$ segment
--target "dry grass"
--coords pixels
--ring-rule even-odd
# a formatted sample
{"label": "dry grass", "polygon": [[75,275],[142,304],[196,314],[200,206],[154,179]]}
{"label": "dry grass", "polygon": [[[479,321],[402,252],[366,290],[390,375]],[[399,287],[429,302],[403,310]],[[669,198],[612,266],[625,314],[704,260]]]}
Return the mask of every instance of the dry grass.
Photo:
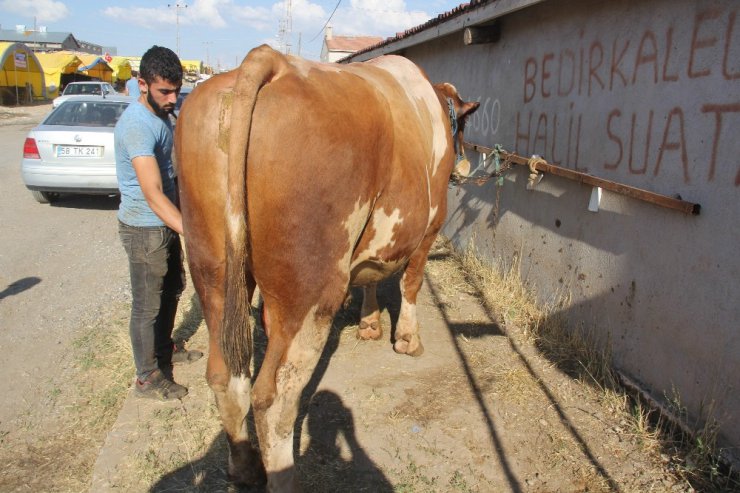
{"label": "dry grass", "polygon": [[[447,254],[429,263],[428,271],[442,310],[465,318],[469,315],[460,310],[462,299],[473,298],[498,325],[507,337],[486,337],[472,321],[455,339],[484,400],[521,416],[512,419],[510,428],[540,426],[537,442],[529,442],[540,451],[538,462],[572,480],[564,487],[576,491],[611,491],[610,485],[593,465],[580,459],[579,446],[547,403],[542,404],[542,381],[528,369],[520,356],[531,348],[533,357],[544,355],[545,369],[569,374],[560,387],[550,390],[562,398],[564,407],[577,408],[584,398],[600,402],[603,414],[583,423],[602,421],[604,432],[619,436],[687,484],[691,483],[697,491],[731,491],[734,486],[712,458],[716,450],[716,427],[706,426],[698,436],[668,435],[653,409],[623,392],[611,370],[608,344],[597,344],[583,327],[573,331],[555,314],[568,303],[566,296],[551,307],[538,306],[519,278],[519,265],[492,267],[472,252],[457,257],[443,247]],[[5,470],[0,473],[0,491],[86,491],[96,455],[121,406],[133,374],[127,329],[128,306],[120,306],[86,329],[74,343],[75,385],[56,389],[49,398],[64,411],[48,428],[53,431],[26,445],[5,436],[0,449]],[[211,392],[205,389],[182,405],[159,408],[142,431],[149,440],[132,454],[125,471],[113,486],[123,491],[224,491],[236,491],[226,478],[226,445]],[[427,428],[462,401],[473,403],[467,375],[432,371],[417,381],[400,405],[386,407],[388,396],[372,393],[363,404],[391,429],[413,422]],[[297,459],[298,474],[307,491],[386,491],[370,477],[356,477],[341,450],[315,442],[308,448],[303,442],[312,440],[307,427],[302,434],[302,454]],[[427,463],[395,447],[385,451],[396,465],[385,470],[395,492],[449,491],[454,492],[495,491],[495,484],[469,470],[456,470],[450,475],[442,475]],[[190,347],[208,345],[200,311],[189,287],[182,299],[176,339],[191,339]],[[354,424],[339,414],[323,416],[327,426],[346,431],[362,426],[366,418],[358,415]],[[340,325],[339,344],[347,348],[356,345],[354,318]],[[431,442],[423,452],[440,464],[456,461]],[[28,416],[24,425],[30,429],[49,417]],[[501,358],[501,346],[510,344],[520,352],[509,350],[510,357]],[[671,396],[678,415],[683,412],[678,395]],[[536,484],[528,485],[527,491],[546,491]],[[205,386],[200,373],[197,385]],[[194,379],[190,390],[197,392]]]}
{"label": "dry grass", "polygon": [[[55,384],[49,398],[53,408],[29,414],[15,436],[5,436],[0,444],[0,491],[40,491],[89,492],[92,470],[107,433],[111,429],[128,394],[134,373],[128,330],[130,304],[120,303],[101,314],[95,322],[84,328],[71,345],[72,370]],[[213,403],[206,402],[197,419],[185,412],[170,408],[156,409],[151,425],[159,434],[155,435],[149,448],[131,458],[135,465],[127,483],[115,485],[125,491],[141,491],[143,484],[155,484],[160,477],[205,455],[205,451],[220,433],[220,423]],[[203,319],[189,287],[182,299],[174,336],[178,340],[187,340],[195,334]],[[203,477],[214,470],[219,474],[209,474],[210,481],[205,489],[192,484],[184,485],[202,491],[228,491],[229,485],[224,479],[218,483],[210,478],[222,478],[226,457],[222,456],[208,457],[191,467],[199,468]],[[207,338],[204,329],[196,337]],[[218,448],[225,452],[225,442]]]}
{"label": "dry grass", "polygon": [[79,420],[73,425],[82,425],[95,432],[106,432],[117,415],[133,376],[133,366],[128,329],[129,306],[121,307],[116,318],[99,320],[91,330],[73,342],[78,371],[75,377],[79,393],[75,413]]}
{"label": "dry grass", "polygon": [[699,410],[699,421],[692,423],[677,391],[673,389],[672,394],[664,396],[668,405],[665,413],[673,419],[667,420],[652,409],[647,412],[647,419],[652,430],[659,430],[666,452],[670,457],[670,467],[685,481],[696,486],[700,491],[731,492],[740,491],[740,473],[729,466],[722,456],[723,451],[718,444],[719,425],[712,417],[716,415],[713,401]]}
{"label": "dry grass", "polygon": [[[622,421],[644,451],[658,455],[676,477],[689,484],[698,491],[740,491],[740,480],[736,471],[720,460],[722,452],[717,445],[718,427],[711,404],[700,413],[703,423],[695,423],[693,428],[698,431],[687,433],[687,426],[680,429],[637,396],[626,391],[620,384],[620,378],[611,365],[611,341],[598,341],[593,335],[596,331],[584,326],[572,327],[558,314],[570,305],[570,296],[564,292],[549,306],[539,305],[520,277],[520,263],[516,259],[512,266],[492,265],[471,248],[453,258],[459,266],[460,274],[450,274],[446,276],[458,290],[463,281],[454,277],[463,274],[466,282],[475,287],[482,301],[495,313],[500,314],[505,327],[522,327],[539,350],[559,368],[575,378],[596,388],[599,400],[609,409],[615,412],[628,411],[629,423]],[[668,399],[671,415],[684,422],[689,420],[678,395],[674,392]],[[578,471],[581,476],[592,477],[592,473]],[[593,480],[584,483],[594,485]]]}
{"label": "dry grass", "polygon": [[[140,399],[137,403],[140,413],[146,417],[135,424],[130,431],[133,437],[147,437],[142,443],[131,443],[127,448],[127,454],[123,461],[117,465],[118,469],[115,480],[110,486],[121,491],[134,492],[142,491],[215,492],[236,491],[226,476],[227,448],[213,396],[205,382],[202,365],[205,360],[199,360],[200,365],[180,365],[175,368],[175,378],[180,381],[181,377],[189,380],[190,396],[182,401],[165,403]],[[192,286],[188,286],[182,296],[173,338],[178,345],[187,341],[190,348],[207,348],[208,336],[201,310]]]}
{"label": "dry grass", "polygon": [[0,456],[3,466],[0,476],[0,491],[88,491],[90,476],[98,451],[107,432],[116,418],[129,386],[133,368],[128,339],[128,305],[120,304],[100,316],[96,322],[82,329],[82,335],[72,342],[72,357],[74,369],[67,375],[59,375],[50,396],[51,403],[48,408],[30,412],[25,421],[26,431],[19,429],[19,433],[5,437],[0,448]]}
{"label": "dry grass", "polygon": [[[457,341],[483,399],[492,399],[521,417],[513,420],[524,427],[531,426],[533,415],[539,418],[541,428],[540,461],[553,471],[564,471],[571,482],[564,487],[578,491],[613,491],[608,481],[591,463],[582,460],[579,445],[566,428],[558,426],[559,418],[547,403],[542,404],[542,384],[515,352],[502,360],[496,345],[507,344],[506,339],[518,349],[534,346],[551,366],[570,376],[563,388],[556,389],[567,406],[577,407],[583,398],[601,402],[603,430],[629,442],[628,455],[634,448],[651,457],[662,471],[661,461],[677,478],[688,478],[701,491],[712,491],[701,484],[719,484],[712,480],[705,482],[707,467],[677,448],[655,423],[652,411],[622,391],[611,368],[608,341],[599,345],[584,326],[573,332],[557,314],[569,302],[566,296],[550,307],[539,306],[521,281],[518,265],[492,267],[472,252],[459,256],[451,255],[451,250],[439,247],[445,259],[430,261],[428,269],[437,297],[432,303],[448,313],[466,316],[458,310],[463,299],[472,297],[506,334],[508,338],[484,337],[473,322],[457,336]],[[157,416],[158,427],[168,426],[180,431],[173,453],[161,437],[155,437],[144,451],[136,454],[130,477],[144,479],[147,485],[157,484],[169,491],[234,491],[225,478],[226,448],[214,404],[210,403],[197,419],[188,421],[195,413],[177,408]],[[439,371],[417,378],[401,403],[387,409],[388,395],[371,393],[363,404],[367,410],[390,409],[377,413],[390,430],[414,422],[424,429],[462,401],[473,402],[467,374]],[[304,423],[300,448],[302,452],[296,460],[299,478],[307,491],[383,491],[383,485],[373,483],[374,478],[354,476],[348,460],[341,451],[348,447],[317,443]],[[468,471],[456,471],[450,476],[442,476],[427,464],[395,448],[385,451],[399,466],[385,470],[396,492],[452,491],[459,492],[494,491],[494,485]],[[340,328],[338,345],[356,347],[353,311],[340,313],[335,325]],[[322,415],[326,428],[350,430],[365,423],[362,416],[354,425],[341,415]],[[439,462],[455,461],[431,443],[423,453]],[[195,326],[190,329],[199,338],[205,331]],[[657,483],[648,478],[645,482],[655,492]],[[124,490],[134,487],[132,483],[116,484]],[[351,358],[354,352],[348,351],[342,358]],[[692,491],[689,486],[676,491]]]}

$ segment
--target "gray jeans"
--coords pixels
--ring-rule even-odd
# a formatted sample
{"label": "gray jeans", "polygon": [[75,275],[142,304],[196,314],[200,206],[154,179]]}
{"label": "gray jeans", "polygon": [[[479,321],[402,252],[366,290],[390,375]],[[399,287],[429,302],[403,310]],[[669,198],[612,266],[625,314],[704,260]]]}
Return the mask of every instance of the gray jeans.
{"label": "gray jeans", "polygon": [[178,234],[167,227],[134,227],[119,222],[119,236],[129,259],[130,278],[132,294],[132,305],[129,329],[137,376],[143,382],[157,367],[170,376],[173,347],[172,335],[179,298],[185,286],[185,272],[183,268],[181,243]]}

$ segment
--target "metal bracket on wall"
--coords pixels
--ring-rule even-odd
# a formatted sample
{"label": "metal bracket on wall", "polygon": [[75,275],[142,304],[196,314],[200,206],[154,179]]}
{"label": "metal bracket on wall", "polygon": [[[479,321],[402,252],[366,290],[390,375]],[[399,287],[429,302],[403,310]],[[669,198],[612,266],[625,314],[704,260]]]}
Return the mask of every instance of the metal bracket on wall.
{"label": "metal bracket on wall", "polygon": [[[539,160],[536,165],[536,170],[572,180],[650,203],[666,208],[680,211],[686,214],[700,215],[701,204],[690,202],[608,180],[585,173],[547,163],[545,160]],[[530,159],[510,152],[499,150],[500,158],[515,165],[528,166]],[[494,152],[493,148],[467,142],[464,142],[464,146],[477,152],[488,154]]]}

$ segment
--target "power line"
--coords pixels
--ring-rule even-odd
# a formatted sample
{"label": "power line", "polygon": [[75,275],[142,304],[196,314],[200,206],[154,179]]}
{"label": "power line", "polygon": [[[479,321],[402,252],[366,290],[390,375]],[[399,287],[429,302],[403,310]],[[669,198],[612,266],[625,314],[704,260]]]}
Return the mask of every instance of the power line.
{"label": "power line", "polygon": [[326,22],[319,32],[309,41],[309,43],[314,41],[324,30],[331,20],[341,2],[341,0],[339,0],[336,5],[334,9]]}

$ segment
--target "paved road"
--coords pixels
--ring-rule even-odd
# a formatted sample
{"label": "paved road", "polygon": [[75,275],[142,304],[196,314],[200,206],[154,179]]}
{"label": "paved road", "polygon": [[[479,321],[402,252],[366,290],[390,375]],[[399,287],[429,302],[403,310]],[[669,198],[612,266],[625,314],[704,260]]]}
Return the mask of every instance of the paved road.
{"label": "paved road", "polygon": [[45,404],[54,388],[64,385],[64,370],[74,363],[68,355],[68,347],[84,326],[113,302],[126,299],[128,276],[125,255],[118,241],[116,220],[117,198],[69,196],[50,206],[37,203],[22,182],[19,165],[26,133],[52,108],[46,106],[29,108],[27,116],[19,118],[0,107],[0,203],[0,369],[0,437],[15,430],[25,414]]}

